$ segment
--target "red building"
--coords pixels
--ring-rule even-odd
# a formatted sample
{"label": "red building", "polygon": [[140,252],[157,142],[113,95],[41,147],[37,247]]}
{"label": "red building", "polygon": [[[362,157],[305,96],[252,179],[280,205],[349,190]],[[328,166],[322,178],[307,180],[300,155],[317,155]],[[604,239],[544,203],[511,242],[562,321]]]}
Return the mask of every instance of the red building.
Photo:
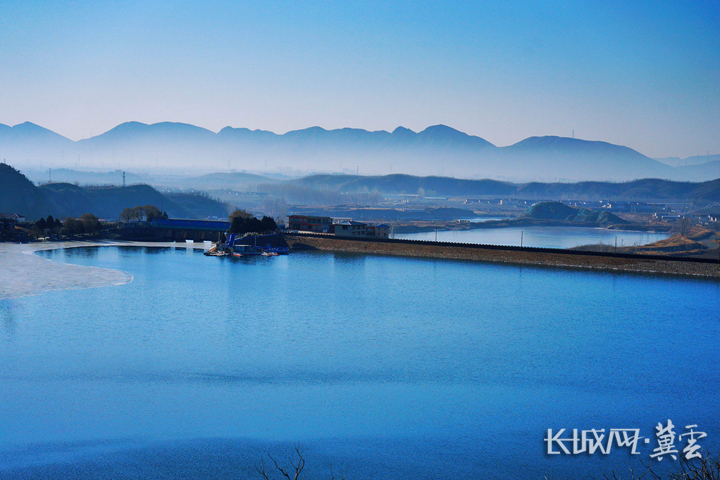
{"label": "red building", "polygon": [[307,231],[322,233],[329,233],[333,218],[327,217],[300,215],[290,215],[288,218],[288,226],[289,230]]}

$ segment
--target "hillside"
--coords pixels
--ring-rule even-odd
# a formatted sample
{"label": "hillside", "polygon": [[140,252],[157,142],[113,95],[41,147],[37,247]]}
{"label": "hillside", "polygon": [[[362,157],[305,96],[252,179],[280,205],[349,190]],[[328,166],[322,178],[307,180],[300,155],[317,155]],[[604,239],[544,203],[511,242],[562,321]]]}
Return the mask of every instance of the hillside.
{"label": "hillside", "polygon": [[86,213],[92,213],[101,218],[116,219],[124,208],[145,205],[154,205],[168,213],[171,217],[186,218],[200,218],[208,216],[226,217],[227,213],[226,205],[199,194],[180,194],[164,195],[148,185],[134,185],[126,187],[82,187],[67,183],[53,183],[37,187],[18,171],[6,164],[0,164],[0,212],[22,214],[30,221],[50,215],[62,218],[70,216],[76,217]]}
{"label": "hillside", "polygon": [[720,179],[704,182],[679,182],[655,179],[644,179],[621,183],[605,182],[551,183],[533,183],[521,184],[491,180],[468,180],[445,177],[421,177],[405,175],[370,176],[342,175],[312,175],[291,182],[311,188],[332,190],[341,193],[377,192],[385,194],[417,194],[422,187],[426,195],[457,196],[464,197],[498,197],[557,200],[570,199],[583,200],[628,201],[653,201],[716,202],[720,201]]}
{"label": "hillside", "polygon": [[[64,183],[70,183],[82,185],[113,185],[117,186],[122,185],[123,179],[123,171],[117,170],[107,172],[85,171],[63,168],[53,168],[52,170],[46,169],[41,170],[35,169],[29,169],[25,170],[25,175],[32,181],[38,183],[45,183],[49,181]],[[127,171],[125,180],[127,184],[148,183],[144,178],[137,174]]]}
{"label": "hillside", "polygon": [[56,215],[57,212],[41,191],[21,173],[5,163],[0,163],[0,213],[16,213],[24,216],[29,219],[34,219],[46,216],[50,214]]}
{"label": "hillside", "polygon": [[0,126],[0,158],[19,164],[57,168],[79,163],[81,167],[107,165],[111,168],[134,169],[152,167],[172,171],[205,169],[289,172],[342,172],[353,171],[371,175],[398,173],[427,176],[451,176],[467,178],[485,178],[518,182],[541,181],[625,181],[648,177],[710,180],[714,170],[706,168],[695,171],[684,171],[647,157],[628,147],[602,142],[552,136],[532,137],[510,146],[498,147],[481,137],[467,134],[445,125],[435,125],[418,132],[399,126],[391,132],[346,128],[327,130],[317,126],[281,134],[265,131],[226,127],[217,133],[193,125],[165,122],[148,125],[138,122],[126,122],[100,135],[75,142],[35,125],[26,123],[14,127]]}
{"label": "hillside", "polygon": [[209,190],[226,189],[238,191],[251,190],[254,185],[261,184],[273,183],[278,181],[268,177],[241,172],[225,173],[220,172],[194,177],[187,177],[177,182],[185,188]]}
{"label": "hillside", "polygon": [[[714,160],[704,163],[695,165],[681,166],[677,168],[678,175],[682,178],[691,181],[699,181],[708,178],[720,178],[720,160]],[[716,157],[720,157],[720,156],[713,156]]]}
{"label": "hillside", "polygon": [[684,158],[674,157],[656,158],[656,160],[671,166],[675,167],[700,165],[711,162],[715,162],[720,161],[720,155],[700,155]]}
{"label": "hillside", "polygon": [[147,205],[153,205],[166,212],[173,218],[200,218],[210,216],[216,216],[224,218],[227,214],[227,209],[225,205],[200,194],[172,194],[164,195],[148,185],[133,185],[125,187],[79,187],[71,184],[57,183],[44,185],[40,187],[50,201],[63,216],[78,216],[89,211],[101,218],[117,218],[123,209],[129,207]]}
{"label": "hillside", "polygon": [[443,221],[454,220],[460,218],[471,218],[476,215],[472,210],[456,208],[447,208],[403,209],[377,208],[356,208],[337,206],[339,207],[316,208],[318,207],[294,207],[290,213],[297,215],[308,215],[329,216],[335,218],[349,218],[360,221]]}
{"label": "hillside", "polygon": [[[193,193],[169,193],[164,196],[169,199],[173,204],[187,212],[187,217],[192,218],[217,217],[224,220],[230,212],[228,205],[201,194]],[[168,213],[171,217],[182,217],[182,215],[171,215],[169,210]]]}
{"label": "hillside", "polygon": [[525,213],[519,216],[518,220],[526,219],[541,220],[549,220],[561,222],[578,223],[591,223],[597,226],[603,226],[625,224],[628,222],[609,212],[603,211],[597,211],[585,208],[577,208],[571,207],[559,202],[541,202],[534,205]]}
{"label": "hillside", "polygon": [[420,191],[424,191],[426,195],[455,195],[459,196],[488,195],[512,195],[518,187],[510,183],[491,180],[468,180],[446,177],[422,177],[398,174],[382,176],[328,175],[314,175],[294,181],[294,183],[318,189],[334,189],[344,193],[379,192],[389,194],[416,194]]}
{"label": "hillside", "polygon": [[517,195],[533,198],[562,199],[567,198],[597,200],[630,201],[694,201],[707,202],[720,201],[720,179],[700,183],[680,182],[656,179],[644,179],[622,183],[602,182],[557,183],[544,184],[540,183],[534,183],[518,186]]}
{"label": "hillside", "polygon": [[[521,178],[520,172],[534,172],[532,176],[541,179],[557,178],[565,180],[630,180],[649,177],[672,178],[676,175],[674,169],[662,163],[647,157],[630,148],[603,142],[553,136],[531,137],[501,150],[499,157],[506,169],[516,170],[515,178]],[[547,173],[553,172],[553,175],[543,175],[543,167]]]}
{"label": "hillside", "polygon": [[62,215],[76,217],[88,212],[92,213],[101,218],[117,218],[124,208],[142,205],[154,205],[167,212],[169,216],[184,218],[191,216],[188,210],[173,202],[153,188],[146,185],[136,185],[125,187],[79,187],[71,184],[61,183],[42,185],[40,189]]}

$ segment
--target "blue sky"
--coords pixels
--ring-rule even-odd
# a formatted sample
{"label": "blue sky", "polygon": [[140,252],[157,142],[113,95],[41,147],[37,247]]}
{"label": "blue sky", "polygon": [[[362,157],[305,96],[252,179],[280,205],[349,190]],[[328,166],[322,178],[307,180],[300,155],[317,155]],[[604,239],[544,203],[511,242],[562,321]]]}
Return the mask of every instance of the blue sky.
{"label": "blue sky", "polygon": [[0,123],[11,125],[29,120],[76,140],[101,133],[125,121],[180,121],[218,130],[226,125],[283,132],[317,125],[327,128],[352,127],[391,130],[400,125],[417,131],[440,122],[504,146],[535,135],[575,136],[627,145],[653,157],[720,153],[720,1],[671,1],[403,2],[194,2],[145,0],[108,2],[5,2],[0,5]]}

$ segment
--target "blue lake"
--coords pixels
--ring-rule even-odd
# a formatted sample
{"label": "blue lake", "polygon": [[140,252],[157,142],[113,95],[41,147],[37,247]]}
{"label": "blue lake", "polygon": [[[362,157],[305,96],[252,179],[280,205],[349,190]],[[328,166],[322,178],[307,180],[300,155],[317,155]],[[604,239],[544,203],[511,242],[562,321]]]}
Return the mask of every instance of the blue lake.
{"label": "blue lake", "polygon": [[[508,228],[477,229],[453,231],[437,231],[437,241],[446,242],[488,244],[519,246],[522,242],[524,246],[551,248],[570,248],[582,245],[597,244],[614,245],[616,240],[618,246],[635,246],[651,243],[668,238],[667,234],[662,233],[631,231],[612,230],[601,228],[573,227],[512,227]],[[423,240],[435,240],[436,232],[428,232],[395,234],[396,238]]]}
{"label": "blue lake", "polygon": [[[198,251],[167,248],[102,247],[43,252],[43,256],[56,261],[128,271],[135,279],[123,286],[46,293],[39,296],[0,301],[0,478],[258,478],[253,468],[267,452],[285,460],[296,441],[304,448],[309,478],[330,478],[330,470],[348,472],[348,478],[582,478],[648,460],[656,445],[654,426],[671,418],[680,435],[692,423],[709,435],[698,443],[716,453],[720,445],[718,351],[720,340],[720,282],[698,279],[452,261],[308,252],[273,258],[207,258]],[[611,454],[546,456],[544,438],[548,429],[637,428],[653,442],[639,446],[640,456],[619,448]]]}

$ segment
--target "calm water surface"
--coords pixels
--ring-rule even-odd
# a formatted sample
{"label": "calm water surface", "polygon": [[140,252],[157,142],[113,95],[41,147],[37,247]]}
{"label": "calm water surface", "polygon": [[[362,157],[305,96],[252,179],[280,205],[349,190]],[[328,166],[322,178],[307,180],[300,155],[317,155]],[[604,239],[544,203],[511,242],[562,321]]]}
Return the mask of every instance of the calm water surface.
{"label": "calm water surface", "polygon": [[[614,245],[617,236],[617,246],[630,246],[651,243],[668,238],[667,234],[660,233],[610,230],[601,228],[573,227],[512,227],[508,228],[478,229],[457,231],[437,231],[437,240],[445,242],[488,244],[519,246],[523,236],[523,245],[531,247],[560,248],[571,248],[576,246],[602,243],[608,245]],[[395,234],[396,238],[423,240],[435,240],[435,231],[428,232],[405,234]]]}
{"label": "calm water surface", "polygon": [[480,223],[488,221],[506,220],[509,218],[507,217],[474,217],[470,218],[462,218],[458,220],[463,220],[467,221],[471,223]]}
{"label": "calm water surface", "polygon": [[330,478],[330,472],[347,469],[349,478],[539,478],[580,478],[627,465],[631,460],[625,451],[609,455],[549,457],[543,453],[546,429],[637,428],[653,440],[634,461],[646,461],[655,445],[653,427],[670,419],[680,428],[694,423],[709,436],[700,443],[716,452],[720,443],[718,363],[720,284],[715,281],[450,261],[316,253],[270,258],[228,259],[203,257],[201,253],[176,249],[103,247],[47,252],[42,255],[57,261],[125,270],[135,277],[128,285],[50,293],[0,303],[0,478],[255,478],[252,467],[268,450],[283,459],[294,442],[302,442],[312,478]]}

